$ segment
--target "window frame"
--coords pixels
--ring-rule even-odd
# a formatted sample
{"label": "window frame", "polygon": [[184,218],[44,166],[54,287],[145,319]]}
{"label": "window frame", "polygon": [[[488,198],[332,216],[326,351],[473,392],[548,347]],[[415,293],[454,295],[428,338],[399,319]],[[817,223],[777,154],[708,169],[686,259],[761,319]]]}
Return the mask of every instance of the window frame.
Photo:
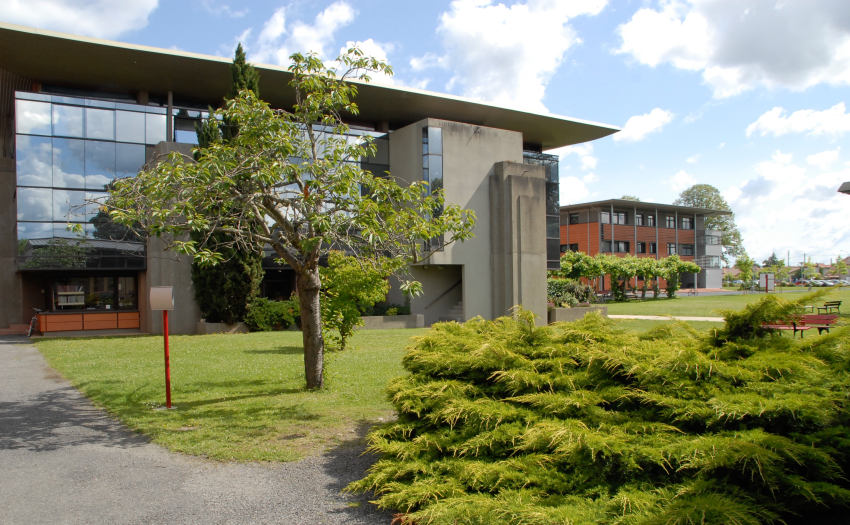
{"label": "window frame", "polygon": [[676,220],[675,216],[665,216],[665,227],[669,229],[676,229]]}
{"label": "window frame", "polygon": [[667,243],[667,254],[668,256],[677,254],[677,248],[676,243]]}

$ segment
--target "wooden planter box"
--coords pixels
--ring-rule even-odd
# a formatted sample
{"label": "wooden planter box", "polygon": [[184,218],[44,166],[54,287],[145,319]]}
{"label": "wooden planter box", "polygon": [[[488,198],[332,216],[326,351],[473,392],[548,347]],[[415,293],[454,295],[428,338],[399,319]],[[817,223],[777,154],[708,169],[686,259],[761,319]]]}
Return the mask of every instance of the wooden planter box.
{"label": "wooden planter box", "polygon": [[138,329],[140,325],[140,312],[100,311],[93,313],[83,311],[79,313],[43,313],[38,315],[39,323],[38,329],[42,333],[66,331],[75,331],[121,329]]}
{"label": "wooden planter box", "polygon": [[588,307],[558,308],[549,309],[549,323],[560,322],[573,322],[581,319],[590,312],[600,312],[603,317],[607,317],[607,306],[592,306]]}

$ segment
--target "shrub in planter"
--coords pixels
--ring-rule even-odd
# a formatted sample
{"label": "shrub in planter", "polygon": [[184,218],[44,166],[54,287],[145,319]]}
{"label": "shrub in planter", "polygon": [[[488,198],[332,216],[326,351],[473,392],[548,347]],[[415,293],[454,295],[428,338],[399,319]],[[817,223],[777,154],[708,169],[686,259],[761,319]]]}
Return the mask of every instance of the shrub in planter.
{"label": "shrub in planter", "polygon": [[[532,313],[519,310],[514,317],[441,324],[417,339],[402,361],[409,375],[393,380],[387,390],[399,419],[369,433],[370,450],[383,454],[365,478],[348,486],[351,491],[375,490],[378,505],[403,512],[397,522],[409,524],[713,524],[832,523],[827,514],[850,503],[850,450],[848,410],[850,343],[846,326],[813,342],[756,333],[730,326],[723,333],[702,335],[685,323],[663,325],[643,334],[621,330],[611,321],[593,313],[576,322],[536,328]],[[788,305],[774,303],[729,317],[734,325],[772,315]]]}
{"label": "shrub in planter", "polygon": [[590,302],[596,297],[591,287],[576,280],[570,279],[549,277],[547,280],[547,290],[548,300],[559,306],[565,303],[574,307],[573,300],[577,303],[581,302]]}

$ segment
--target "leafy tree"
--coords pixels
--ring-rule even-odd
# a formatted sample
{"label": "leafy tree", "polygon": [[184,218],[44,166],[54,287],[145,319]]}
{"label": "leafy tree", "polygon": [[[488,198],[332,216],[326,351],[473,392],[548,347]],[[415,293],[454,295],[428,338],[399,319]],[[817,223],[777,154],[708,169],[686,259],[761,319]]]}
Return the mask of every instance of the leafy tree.
{"label": "leafy tree", "polygon": [[765,525],[843,522],[850,502],[850,449],[847,393],[850,389],[847,360],[849,327],[834,328],[831,336],[804,342],[758,330],[763,319],[780,319],[810,303],[812,295],[790,303],[771,294],[739,313],[726,314],[725,328],[701,334],[685,323],[665,324],[643,334],[624,330],[600,315],[587,315],[579,322],[536,327],[531,312],[517,311],[513,317],[489,321],[478,318],[461,325],[440,323],[414,341],[402,361],[408,374],[394,379],[386,389],[399,419],[373,429],[368,436],[370,451],[383,453],[364,478],[348,486],[348,491],[373,491],[380,507],[399,511],[397,523],[444,525],[463,523],[503,525],[535,524],[616,525]]}
{"label": "leafy tree", "polygon": [[847,274],[848,270],[848,265],[843,261],[839,255],[836,259],[836,261],[833,267],[834,271],[837,272],[839,278],[842,278],[843,275]]}
{"label": "leafy tree", "polygon": [[597,290],[597,279],[606,274],[598,258],[590,256],[583,252],[575,252],[569,251],[561,256],[560,263],[561,268],[550,273],[561,278],[577,280],[584,277],[588,282],[593,282],[593,288]]}
{"label": "leafy tree", "polygon": [[[171,250],[191,255],[197,263],[216,264],[225,259],[220,250],[228,245],[252,252],[269,245],[295,272],[300,306],[307,388],[322,388],[324,345],[320,300],[321,279],[318,262],[332,248],[354,254],[362,264],[402,274],[401,289],[409,294],[421,293],[421,284],[404,276],[409,264],[431,256],[422,252],[427,240],[444,239],[440,247],[471,238],[475,222],[474,213],[446,203],[442,191],[427,193],[427,184],[420,181],[401,186],[392,178],[379,178],[362,169],[358,160],[375,154],[376,148],[370,135],[353,138],[341,115],[357,116],[357,85],[347,81],[354,77],[366,83],[371,72],[392,73],[389,64],[365,55],[355,46],[337,58],[335,70],[327,66],[314,54],[292,54],[290,70],[295,101],[292,111],[272,109],[246,89],[213,116],[238,126],[239,132],[233,139],[213,142],[208,148],[200,148],[197,163],[176,154],[135,177],[119,180],[108,201],[114,218],[125,225],[138,221],[148,233],[162,237]],[[182,237],[189,232],[228,233],[229,241],[212,246],[207,238],[198,241]]]}
{"label": "leafy tree", "polygon": [[[723,260],[728,264],[729,256],[736,258],[746,255],[746,251],[743,246],[743,240],[735,221],[734,213],[728,216],[705,217],[705,229],[721,231],[721,243],[724,248]],[[716,210],[732,211],[730,207],[717,188],[707,184],[696,184],[681,192],[679,196],[672,204],[677,205]]]}
{"label": "leafy tree", "polygon": [[744,255],[737,258],[734,267],[739,270],[739,278],[743,281],[745,285],[749,285],[753,278],[753,269],[756,265],[755,260],[746,255]]}
{"label": "leafy tree", "polygon": [[100,209],[96,215],[88,221],[95,227],[92,235],[95,239],[127,241],[134,242],[144,242],[143,234],[138,227],[129,227],[114,222],[106,209]]}
{"label": "leafy tree", "polygon": [[658,278],[663,274],[664,268],[659,264],[659,260],[651,257],[639,257],[635,263],[636,267],[637,276],[643,278],[643,284],[641,292],[641,299],[645,299],[649,283],[651,280],[654,293],[654,297],[658,298],[660,294],[658,282]]}
{"label": "leafy tree", "polygon": [[811,257],[809,257],[804,263],[802,270],[803,278],[808,279],[816,279],[822,276],[817,265],[811,262]]}
{"label": "leafy tree", "polygon": [[[195,261],[192,265],[192,274],[196,301],[207,322],[223,322],[231,324],[244,320],[248,307],[259,295],[260,285],[265,273],[262,267],[263,251],[254,247],[246,249],[231,244],[232,240],[227,233],[212,233],[208,231],[194,231],[189,235],[197,243],[206,243],[214,247],[223,257],[222,264],[208,265]],[[246,61],[246,56],[240,42],[237,46],[231,68],[232,81],[227,100],[235,98],[243,90],[248,90],[259,98],[259,74],[253,66]],[[237,124],[229,120],[217,118],[211,108],[210,115],[196,129],[200,149],[204,149],[217,142],[231,141],[238,132]],[[194,158],[198,160],[201,153],[197,151]]]}
{"label": "leafy tree", "polygon": [[[345,350],[348,338],[353,334],[355,327],[364,325],[361,315],[363,310],[385,300],[389,289],[388,278],[392,272],[383,268],[389,267],[386,263],[374,265],[364,264],[355,257],[346,255],[338,251],[330,251],[328,255],[328,266],[320,268],[322,283],[322,319],[326,338],[337,342],[341,350]],[[335,330],[339,335],[333,334],[330,330]]]}
{"label": "leafy tree", "polygon": [[785,266],[784,265],[784,261],[776,256],[774,251],[769,258],[763,261],[762,266],[765,267],[773,267],[781,265]]}
{"label": "leafy tree", "polygon": [[674,254],[661,260],[660,264],[663,270],[663,278],[667,281],[667,285],[666,289],[668,298],[675,298],[677,292],[681,286],[681,274],[695,274],[700,272],[701,268],[695,263],[691,261],[682,261],[679,256]]}
{"label": "leafy tree", "polygon": [[637,257],[630,255],[623,257],[615,256],[617,255],[600,253],[595,256],[599,261],[604,273],[611,277],[611,287],[613,296],[615,300],[625,300],[626,289],[630,281],[638,275],[639,270]]}
{"label": "leafy tree", "polygon": [[642,202],[640,201],[642,200],[635,196],[628,195],[624,195],[619,199],[622,200],[637,202]]}

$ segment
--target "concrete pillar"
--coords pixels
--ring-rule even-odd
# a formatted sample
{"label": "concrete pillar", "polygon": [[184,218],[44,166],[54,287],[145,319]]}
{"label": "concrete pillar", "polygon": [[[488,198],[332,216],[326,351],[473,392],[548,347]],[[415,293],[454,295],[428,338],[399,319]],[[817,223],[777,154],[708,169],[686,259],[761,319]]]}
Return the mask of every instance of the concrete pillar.
{"label": "concrete pillar", "polygon": [[15,193],[16,189],[16,178],[15,159],[2,157],[0,161],[0,214],[0,328],[6,328],[11,324],[23,324],[23,310],[21,276],[16,271],[17,266],[16,261],[17,254],[16,209]]}
{"label": "concrete pillar", "polygon": [[506,315],[513,306],[520,305],[536,314],[539,325],[547,325],[547,316],[545,212],[545,167],[511,162],[499,162],[494,165],[494,172],[490,179],[491,285],[494,317]]}

